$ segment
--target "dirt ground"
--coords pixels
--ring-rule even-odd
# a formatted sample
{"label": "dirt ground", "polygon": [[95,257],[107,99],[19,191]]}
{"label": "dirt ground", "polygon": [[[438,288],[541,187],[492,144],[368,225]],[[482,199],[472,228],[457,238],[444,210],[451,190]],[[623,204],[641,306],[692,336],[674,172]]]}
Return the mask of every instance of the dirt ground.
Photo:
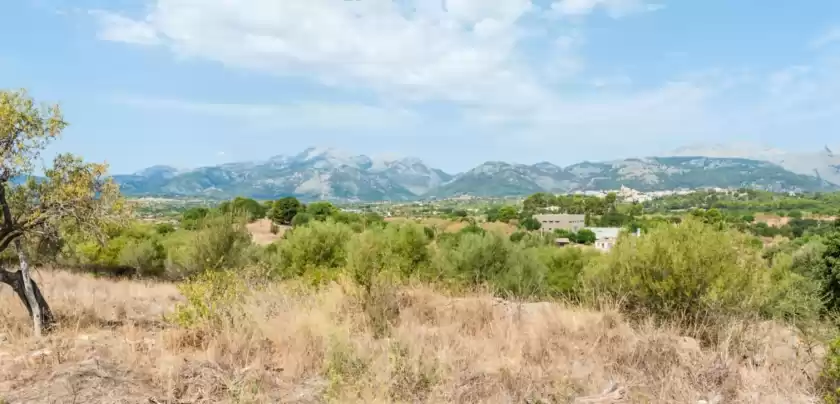
{"label": "dirt ground", "polygon": [[284,232],[290,228],[290,226],[278,225],[279,230],[276,235],[271,232],[271,225],[272,223],[270,219],[261,219],[247,225],[247,229],[251,235],[254,243],[258,245],[268,245],[282,238]]}

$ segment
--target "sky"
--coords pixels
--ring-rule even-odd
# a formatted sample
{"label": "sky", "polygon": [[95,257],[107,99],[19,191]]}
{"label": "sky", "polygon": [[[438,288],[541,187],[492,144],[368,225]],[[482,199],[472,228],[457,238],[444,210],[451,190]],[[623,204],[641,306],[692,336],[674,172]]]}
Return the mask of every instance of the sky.
{"label": "sky", "polygon": [[165,0],[4,0],[0,11],[0,89],[26,88],[36,100],[60,104],[70,126],[44,156],[71,151],[91,161],[108,161],[112,172],[127,174],[158,163],[185,168],[295,154],[309,146],[332,147],[359,154],[415,156],[436,167],[456,173],[490,160],[526,163],[549,161],[563,166],[581,161],[655,155],[683,146],[701,143],[754,143],[795,151],[821,150],[825,145],[840,146],[840,2],[833,0],[790,1],[728,0]]}

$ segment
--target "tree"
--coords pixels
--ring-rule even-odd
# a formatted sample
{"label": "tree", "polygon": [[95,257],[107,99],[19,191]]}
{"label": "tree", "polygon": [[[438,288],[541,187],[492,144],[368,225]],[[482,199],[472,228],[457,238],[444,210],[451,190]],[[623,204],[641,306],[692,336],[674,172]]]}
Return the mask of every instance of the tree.
{"label": "tree", "polygon": [[181,222],[181,227],[187,230],[194,230],[198,228],[201,221],[209,215],[209,209],[205,207],[195,207],[187,210],[183,212]]}
{"label": "tree", "polygon": [[556,199],[554,195],[547,193],[541,193],[536,193],[526,198],[524,202],[524,209],[530,211],[535,211],[541,208],[545,208],[553,205],[556,203]]}
{"label": "tree", "polygon": [[102,239],[104,228],[121,222],[127,211],[116,184],[105,178],[106,166],[102,164],[89,164],[74,156],[65,154],[56,157],[52,167],[45,169],[44,176],[37,180],[33,177],[34,163],[48,144],[59,136],[66,125],[58,105],[38,108],[25,91],[0,91],[0,185],[0,208],[3,212],[0,227],[0,252],[13,246],[19,261],[19,271],[0,270],[0,281],[12,287],[32,317],[35,335],[39,336],[52,328],[55,320],[45,298],[30,274],[30,262],[22,242],[25,238],[40,239],[57,237],[59,226],[72,226],[76,231]]}
{"label": "tree", "polygon": [[507,205],[500,208],[497,216],[497,220],[501,222],[508,223],[511,221],[516,219],[518,215],[518,210],[513,206]]}
{"label": "tree", "polygon": [[541,226],[541,223],[532,216],[528,216],[530,217],[527,217],[521,221],[521,226],[525,228],[526,230],[533,231],[539,230]]}
{"label": "tree", "polygon": [[219,209],[222,213],[233,213],[233,212],[245,214],[250,222],[260,219],[266,216],[266,211],[263,205],[251,198],[237,197],[232,201],[227,201],[220,204]]}
{"label": "tree", "polygon": [[605,198],[604,202],[607,207],[607,209],[611,211],[615,211],[617,207],[616,208],[617,198],[617,194],[614,192],[609,192],[605,197]]}
{"label": "tree", "polygon": [[299,213],[305,210],[305,206],[295,197],[286,197],[278,200],[273,203],[271,209],[268,214],[269,218],[275,223],[286,225],[291,225],[294,217]]}
{"label": "tree", "polygon": [[337,213],[338,209],[334,205],[329,202],[322,201],[312,203],[307,207],[306,211],[311,215],[314,220],[323,221]]}
{"label": "tree", "polygon": [[574,238],[576,243],[590,245],[596,242],[596,234],[592,230],[588,229],[581,229],[576,233]]}

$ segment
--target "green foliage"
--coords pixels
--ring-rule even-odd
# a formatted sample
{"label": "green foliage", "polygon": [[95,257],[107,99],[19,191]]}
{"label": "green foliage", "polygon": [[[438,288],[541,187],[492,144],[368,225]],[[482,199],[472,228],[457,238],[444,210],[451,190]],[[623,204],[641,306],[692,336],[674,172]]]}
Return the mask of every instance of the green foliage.
{"label": "green foliage", "polygon": [[[696,325],[709,325],[725,317],[763,312],[771,315],[810,305],[813,300],[810,289],[813,285],[791,276],[792,272],[780,266],[771,270],[750,243],[747,237],[734,231],[721,231],[717,227],[695,220],[688,220],[676,226],[658,226],[641,238],[629,237],[621,239],[609,254],[583,272],[582,281],[588,291],[601,296],[610,296],[623,303],[623,309],[631,313],[652,314],[663,320],[678,318]],[[794,299],[801,297],[804,301],[790,302],[777,298],[787,293]]]}
{"label": "green foliage", "polygon": [[199,274],[195,279],[178,284],[178,289],[185,298],[187,302],[178,304],[170,320],[179,325],[186,328],[203,327],[209,330],[219,329],[224,320],[229,318],[235,308],[247,295],[249,290],[240,274],[229,270],[222,271],[210,271]]}
{"label": "green foliage", "polygon": [[478,234],[467,233],[460,236],[456,243],[450,242],[438,249],[437,263],[438,273],[445,274],[458,279],[462,282],[473,287],[483,285],[505,271],[510,253],[509,243],[500,236],[492,233]]}
{"label": "green foliage", "polygon": [[590,245],[596,242],[596,234],[592,230],[584,228],[578,231],[574,236],[574,240],[576,243]]}
{"label": "green foliage", "polygon": [[200,223],[203,219],[209,215],[210,211],[207,207],[195,207],[187,210],[182,214],[181,222],[180,224],[182,228],[189,230],[194,230],[200,227]]}
{"label": "green foliage", "polygon": [[312,221],[314,217],[310,213],[306,212],[300,212],[294,216],[291,222],[291,226],[296,227],[305,225]]}
{"label": "green foliage", "polygon": [[245,219],[231,214],[218,214],[204,218],[201,222],[199,229],[186,235],[182,240],[170,249],[168,275],[169,277],[178,278],[190,277],[204,272],[241,267],[245,262],[245,254],[251,243],[251,238],[244,225]]}
{"label": "green foliage", "polygon": [[505,205],[500,207],[493,207],[487,210],[487,222],[501,222],[508,223],[518,218],[519,213],[515,206]]}
{"label": "green foliage", "polygon": [[535,231],[540,229],[541,225],[541,223],[532,216],[528,216],[520,222],[520,225],[525,229],[529,231]]}
{"label": "green foliage", "polygon": [[305,211],[305,206],[297,198],[291,197],[285,197],[273,202],[271,208],[268,212],[268,216],[274,223],[286,225],[292,225],[292,220],[300,213]]}
{"label": "green foliage", "polygon": [[160,223],[155,226],[155,231],[156,233],[164,236],[174,232],[176,230],[174,226],[172,224],[168,223]]}
{"label": "green foliage", "polygon": [[282,267],[278,268],[283,276],[287,277],[303,275],[309,271],[320,269],[334,270],[343,267],[346,262],[347,250],[346,246],[353,232],[348,225],[338,223],[313,221],[307,225],[297,227],[287,232],[284,242],[280,244],[279,251]]}
{"label": "green foliage", "polygon": [[824,402],[828,404],[835,404],[840,403],[840,337],[837,337],[828,344],[828,349],[824,358],[823,368],[820,374],[820,384],[824,392],[823,397]]}
{"label": "green foliage", "polygon": [[821,278],[823,282],[824,293],[827,299],[826,305],[828,309],[833,311],[840,310],[840,231],[836,231],[824,239],[824,244],[825,248],[822,256],[823,260],[822,268],[824,272]]}
{"label": "green foliage", "polygon": [[518,231],[513,233],[512,233],[508,239],[512,242],[517,243],[523,240],[528,234],[528,233],[522,231]]}
{"label": "green foliage", "polygon": [[338,209],[333,205],[330,202],[321,201],[312,203],[306,208],[306,212],[311,215],[314,220],[325,221],[337,213]]}
{"label": "green foliage", "polygon": [[134,240],[123,246],[119,254],[118,261],[120,265],[130,267],[135,269],[137,274],[144,277],[157,277],[163,275],[165,271],[166,252],[164,247],[156,237],[144,240]]}
{"label": "green foliage", "polygon": [[237,197],[231,201],[224,202],[217,208],[221,213],[230,214],[243,215],[250,222],[260,219],[266,216],[266,211],[265,206],[255,200],[250,198]]}

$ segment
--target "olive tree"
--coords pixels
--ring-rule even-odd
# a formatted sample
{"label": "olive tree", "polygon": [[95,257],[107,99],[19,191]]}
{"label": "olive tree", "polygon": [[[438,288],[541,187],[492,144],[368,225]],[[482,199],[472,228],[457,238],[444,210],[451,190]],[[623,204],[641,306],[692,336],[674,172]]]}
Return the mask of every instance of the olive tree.
{"label": "olive tree", "polygon": [[50,142],[56,139],[67,125],[58,106],[38,107],[25,91],[0,91],[0,209],[2,216],[0,223],[0,252],[13,247],[20,266],[16,272],[0,267],[0,281],[12,287],[32,317],[35,335],[39,336],[54,325],[55,319],[42,293],[30,275],[30,260],[22,242],[28,239],[45,239],[57,237],[59,226],[71,226],[75,231],[102,238],[102,229],[126,218],[126,206],[115,184],[106,177],[106,165],[85,163],[80,158],[67,154],[57,155],[51,167],[44,167],[42,176],[34,176],[35,163],[40,161],[41,153]]}

